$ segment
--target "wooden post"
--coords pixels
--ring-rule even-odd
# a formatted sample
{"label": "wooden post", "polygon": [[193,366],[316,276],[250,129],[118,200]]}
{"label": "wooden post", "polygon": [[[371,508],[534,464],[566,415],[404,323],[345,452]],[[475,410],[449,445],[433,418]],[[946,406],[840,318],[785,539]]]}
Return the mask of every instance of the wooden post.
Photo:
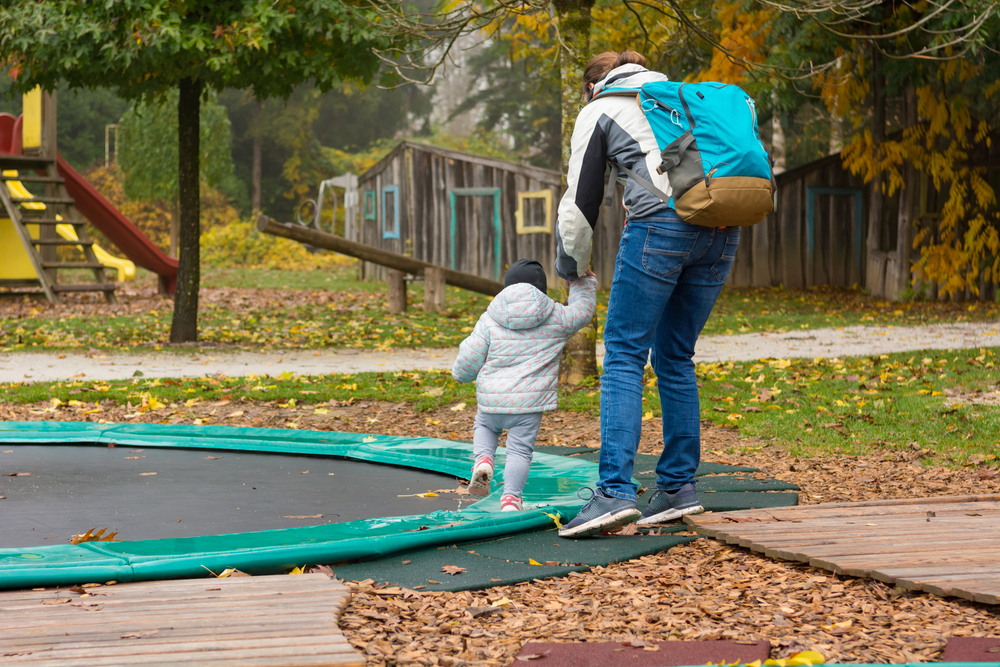
{"label": "wooden post", "polygon": [[388,274],[388,309],[390,313],[401,313],[406,311],[407,305],[406,283],[404,272],[394,269],[389,269]]}
{"label": "wooden post", "polygon": [[445,278],[443,269],[436,267],[429,267],[424,270],[425,283],[424,302],[424,308],[425,312],[442,312],[445,308]]}

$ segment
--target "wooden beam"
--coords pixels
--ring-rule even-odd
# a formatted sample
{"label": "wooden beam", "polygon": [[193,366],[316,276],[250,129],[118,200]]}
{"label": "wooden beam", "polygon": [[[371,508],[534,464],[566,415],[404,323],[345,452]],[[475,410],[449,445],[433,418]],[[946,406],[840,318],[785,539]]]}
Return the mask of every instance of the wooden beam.
{"label": "wooden beam", "polygon": [[[386,251],[376,247],[351,241],[338,236],[295,224],[277,222],[262,214],[258,219],[257,226],[258,231],[333,251],[411,274],[418,274],[435,265],[407,256]],[[441,267],[435,267],[441,269],[446,283],[458,287],[490,296],[494,296],[504,289],[503,283],[470,274]]]}

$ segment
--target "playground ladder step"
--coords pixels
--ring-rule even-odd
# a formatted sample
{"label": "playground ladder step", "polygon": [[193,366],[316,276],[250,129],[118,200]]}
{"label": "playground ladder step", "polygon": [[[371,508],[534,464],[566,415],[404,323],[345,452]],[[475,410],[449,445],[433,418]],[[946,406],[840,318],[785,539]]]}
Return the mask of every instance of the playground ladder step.
{"label": "playground ladder step", "polygon": [[62,177],[41,176],[33,175],[15,175],[11,176],[0,174],[0,180],[5,181],[16,181],[36,183],[51,183],[60,184],[65,182]]}
{"label": "playground ladder step", "polygon": [[63,268],[68,269],[72,268],[83,269],[101,269],[105,268],[103,264],[90,262],[47,262],[43,261],[42,264],[43,268]]}
{"label": "playground ladder step", "polygon": [[81,220],[75,220],[48,218],[34,218],[27,216],[22,216],[21,224],[54,225],[65,224],[77,226],[83,225],[86,223]]}
{"label": "playground ladder step", "polygon": [[32,156],[0,155],[0,169],[37,170],[41,170],[45,169],[49,166],[55,164],[56,160]]}
{"label": "playground ladder step", "polygon": [[13,197],[10,199],[17,204],[35,203],[52,204],[73,204],[74,200],[70,198],[52,197],[33,197],[29,198]]}
{"label": "playground ladder step", "polygon": [[51,239],[47,239],[43,240],[39,239],[33,239],[32,242],[35,245],[50,246],[90,246],[94,245],[94,242],[89,240],[85,241],[81,240]]}
{"label": "playground ladder step", "polygon": [[55,292],[81,292],[98,291],[113,292],[116,288],[116,283],[82,283],[80,284],[52,284],[51,289]]}

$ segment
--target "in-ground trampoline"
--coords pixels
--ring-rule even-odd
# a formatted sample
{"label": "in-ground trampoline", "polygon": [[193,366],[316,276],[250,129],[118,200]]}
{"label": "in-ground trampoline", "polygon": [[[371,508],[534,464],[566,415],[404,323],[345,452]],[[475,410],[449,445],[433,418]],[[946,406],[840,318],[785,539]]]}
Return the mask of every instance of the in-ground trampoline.
{"label": "in-ground trampoline", "polygon": [[[232,567],[253,573],[277,572],[308,563],[333,563],[374,558],[401,551],[552,527],[554,518],[573,514],[581,505],[575,490],[596,481],[595,463],[536,453],[525,494],[526,512],[499,513],[502,455],[493,494],[483,499],[454,494],[421,497],[416,494],[458,487],[456,478],[467,477],[472,444],[441,440],[330,432],[209,426],[129,425],[39,421],[0,423],[0,570],[0,588],[198,576]],[[70,544],[72,536],[103,527],[118,533],[116,540]]]}

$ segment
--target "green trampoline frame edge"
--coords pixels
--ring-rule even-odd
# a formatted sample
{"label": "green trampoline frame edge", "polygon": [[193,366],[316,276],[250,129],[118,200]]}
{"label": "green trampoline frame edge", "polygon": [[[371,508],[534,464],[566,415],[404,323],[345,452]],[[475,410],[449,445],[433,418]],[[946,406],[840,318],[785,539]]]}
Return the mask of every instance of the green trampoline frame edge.
{"label": "green trampoline frame edge", "polygon": [[[582,486],[596,486],[598,465],[592,462],[536,452],[524,494],[525,506],[544,503],[542,507],[514,513],[498,513],[502,488],[464,509],[398,517],[385,517],[307,527],[171,539],[89,543],[0,550],[0,589],[111,581],[124,582],[201,576],[231,568],[258,574],[279,572],[308,563],[333,563],[377,558],[404,551],[538,530],[555,525],[554,518],[575,515],[584,503],[575,493]],[[470,468],[472,444],[432,438],[413,438],[373,434],[210,425],[100,424],[91,422],[13,421],[0,423],[0,443],[30,445],[109,445],[152,448],[181,448],[327,456],[415,468],[465,478]],[[504,453],[498,453],[496,482],[502,481]]]}

